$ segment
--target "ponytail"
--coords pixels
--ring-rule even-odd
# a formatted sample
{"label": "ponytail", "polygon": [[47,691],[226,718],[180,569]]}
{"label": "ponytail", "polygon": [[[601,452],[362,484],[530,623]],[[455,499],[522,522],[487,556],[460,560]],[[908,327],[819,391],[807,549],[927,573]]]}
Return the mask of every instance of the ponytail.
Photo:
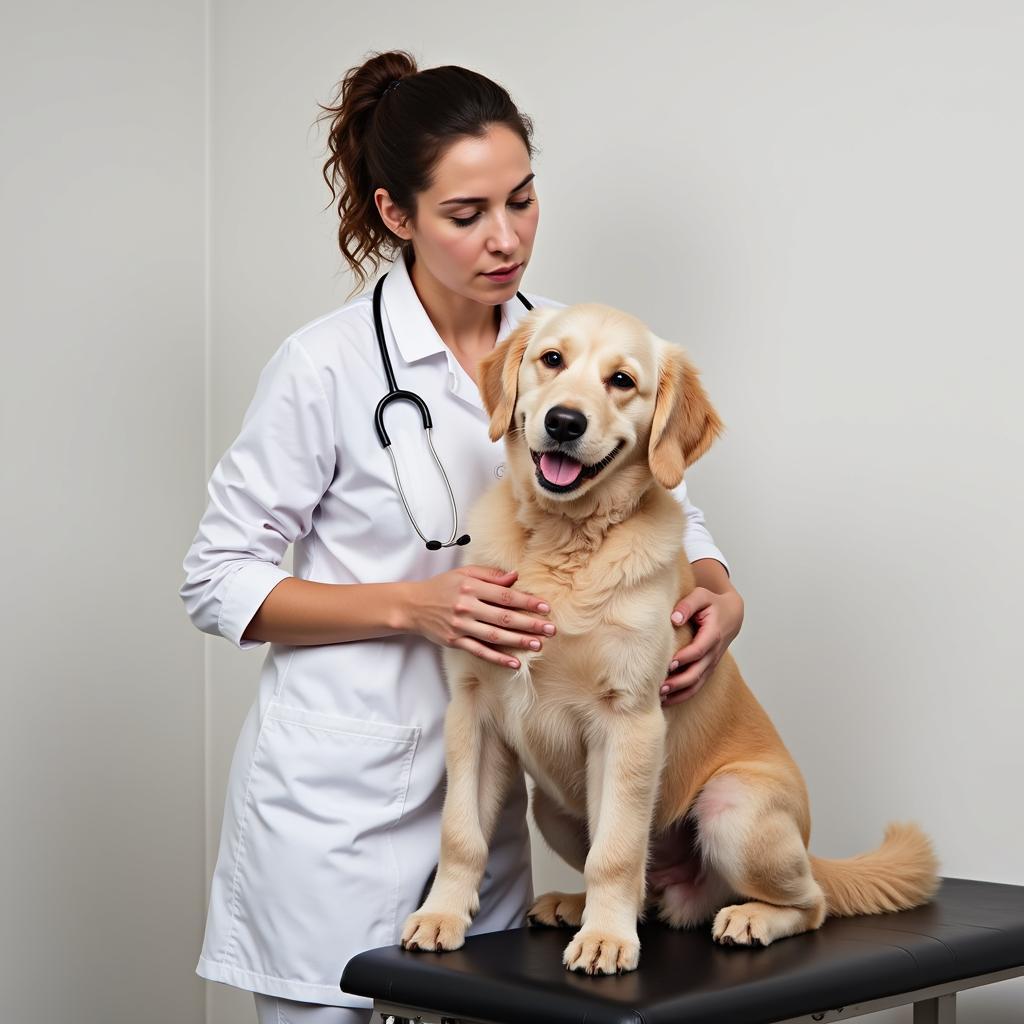
{"label": "ponytail", "polygon": [[418,195],[432,186],[434,168],[449,146],[463,137],[483,138],[491,124],[503,124],[519,134],[531,158],[535,155],[532,121],[518,109],[505,89],[485,76],[459,66],[448,65],[419,71],[414,57],[404,50],[375,53],[361,65],[350,68],[338,84],[332,104],[321,106],[317,121],[329,120],[328,157],[321,170],[339,214],[338,243],[342,255],[358,279],[351,296],[362,289],[369,277],[363,265],[369,261],[375,274],[382,259],[393,260],[409,244],[387,228],[373,200],[375,189],[384,188],[405,216],[415,221]]}

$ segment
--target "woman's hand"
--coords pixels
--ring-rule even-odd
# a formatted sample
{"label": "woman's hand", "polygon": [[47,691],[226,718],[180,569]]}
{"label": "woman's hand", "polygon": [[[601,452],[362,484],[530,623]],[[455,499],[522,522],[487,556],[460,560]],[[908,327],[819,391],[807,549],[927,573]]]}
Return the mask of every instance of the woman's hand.
{"label": "woman's hand", "polygon": [[694,696],[712,674],[719,661],[740,630],[744,612],[743,600],[734,588],[718,594],[703,587],[697,587],[675,606],[671,619],[676,626],[692,618],[696,630],[694,637],[687,646],[677,651],[661,689],[661,702],[663,707],[682,702]]}
{"label": "woman's hand", "polygon": [[420,634],[438,645],[466,650],[486,661],[512,668],[519,668],[519,660],[494,648],[500,646],[539,650],[543,646],[540,637],[554,635],[556,627],[543,616],[551,610],[543,599],[511,587],[518,574],[487,566],[467,565],[410,584],[409,617],[410,631]]}

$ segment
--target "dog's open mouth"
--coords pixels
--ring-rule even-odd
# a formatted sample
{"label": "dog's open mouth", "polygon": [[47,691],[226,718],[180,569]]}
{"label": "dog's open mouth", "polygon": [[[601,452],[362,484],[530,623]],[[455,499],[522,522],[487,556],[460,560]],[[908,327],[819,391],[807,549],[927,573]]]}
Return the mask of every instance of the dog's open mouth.
{"label": "dog's open mouth", "polygon": [[538,482],[544,489],[558,493],[570,492],[583,484],[585,480],[595,477],[599,473],[614,459],[624,446],[624,442],[620,441],[612,451],[594,464],[586,466],[562,452],[556,450],[542,453],[530,449],[531,456],[537,468],[536,474]]}

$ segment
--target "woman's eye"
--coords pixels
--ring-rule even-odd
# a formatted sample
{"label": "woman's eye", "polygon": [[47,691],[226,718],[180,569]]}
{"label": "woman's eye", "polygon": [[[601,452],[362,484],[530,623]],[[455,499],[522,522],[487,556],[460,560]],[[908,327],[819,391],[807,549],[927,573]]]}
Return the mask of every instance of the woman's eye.
{"label": "woman's eye", "polygon": [[626,374],[620,371],[612,375],[611,382],[615,387],[625,389],[635,387],[634,381]]}
{"label": "woman's eye", "polygon": [[[478,211],[470,217],[466,218],[451,217],[452,222],[460,227],[467,227],[476,221],[481,216],[480,211]],[[534,197],[527,198],[527,200],[509,203],[510,206],[518,210],[525,210],[535,201]]]}
{"label": "woman's eye", "polygon": [[561,365],[562,361],[560,353],[552,350],[544,353],[541,357],[541,361],[546,365],[553,368]]}

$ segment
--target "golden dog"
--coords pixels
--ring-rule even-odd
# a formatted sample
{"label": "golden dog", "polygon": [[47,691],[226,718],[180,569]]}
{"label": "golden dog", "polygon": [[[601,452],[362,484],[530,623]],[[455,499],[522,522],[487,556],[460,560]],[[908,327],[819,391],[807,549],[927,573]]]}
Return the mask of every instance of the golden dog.
{"label": "golden dog", "polygon": [[672,626],[669,612],[695,585],[682,545],[685,514],[670,492],[723,428],[682,349],[654,335],[640,320],[601,304],[534,310],[481,362],[478,377],[493,441],[506,437],[507,473],[472,506],[464,561],[518,570],[518,587],[547,599],[557,631],[540,652],[503,648],[521,660],[515,671],[451,647],[442,652],[452,697],[445,721],[447,782],[438,873],[424,904],[405,923],[401,944],[410,949],[457,949],[476,910],[492,830],[509,781],[522,765],[534,780],[534,819],[551,847],[585,876],[585,894],[544,894],[529,911],[532,924],[581,926],[563,952],[567,968],[607,974],[636,968],[640,954],[636,923],[648,905],[670,926],[684,927],[712,920],[712,938],[722,944],[761,945],[819,927],[827,916],[903,910],[927,901],[937,887],[937,866],[930,841],[914,824],[890,824],[878,850],[845,860],[826,860],[808,854],[810,818],[806,786],[799,769],[728,652],[693,699],[662,708],[659,693],[671,655],[693,637],[690,625]]}

